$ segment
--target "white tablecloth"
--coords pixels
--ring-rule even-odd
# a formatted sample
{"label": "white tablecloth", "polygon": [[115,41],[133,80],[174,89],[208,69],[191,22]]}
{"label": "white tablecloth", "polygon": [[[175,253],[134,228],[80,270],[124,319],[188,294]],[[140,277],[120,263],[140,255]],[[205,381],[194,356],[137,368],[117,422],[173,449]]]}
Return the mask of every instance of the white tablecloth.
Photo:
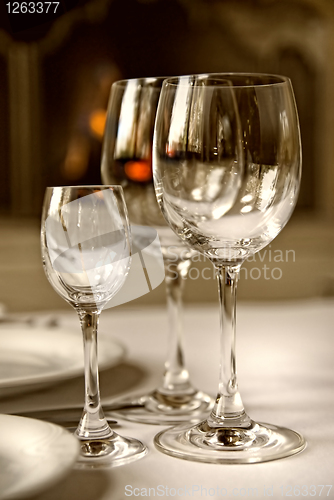
{"label": "white tablecloth", "polygon": [[[119,421],[118,433],[139,438],[149,446],[149,454],[139,461],[109,470],[87,471],[73,470],[61,483],[35,498],[42,500],[116,500],[126,498],[158,497],[191,498],[281,498],[285,496],[312,496],[334,499],[334,301],[330,299],[305,301],[280,303],[239,303],[237,317],[237,362],[239,386],[246,410],[254,420],[285,426],[304,434],[308,444],[306,450],[295,456],[262,464],[238,465],[224,465],[204,464],[176,459],[158,452],[153,445],[153,437],[163,427]],[[121,365],[102,372],[100,377],[102,398],[107,401],[129,394],[138,394],[154,388],[160,383],[167,349],[167,316],[164,308],[137,308],[131,305],[126,308],[105,311],[101,316],[100,328],[124,344],[127,349],[127,358]],[[218,305],[196,305],[185,309],[185,344],[186,360],[194,386],[215,395],[217,386],[219,359],[219,324]],[[0,412],[11,412],[37,408],[77,404],[83,400],[83,379],[78,378],[37,392],[9,397],[0,400]],[[61,324],[80,329],[75,312],[59,314]]]}

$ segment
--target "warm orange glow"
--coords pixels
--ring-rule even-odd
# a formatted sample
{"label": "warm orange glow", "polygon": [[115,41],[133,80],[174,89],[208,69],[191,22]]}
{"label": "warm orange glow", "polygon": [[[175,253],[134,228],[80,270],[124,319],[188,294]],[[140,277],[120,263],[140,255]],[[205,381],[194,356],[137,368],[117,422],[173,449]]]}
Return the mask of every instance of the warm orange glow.
{"label": "warm orange glow", "polygon": [[80,136],[73,136],[69,142],[67,151],[65,159],[61,169],[62,174],[67,180],[71,181],[75,181],[81,178],[86,172],[88,167],[90,147],[88,139],[84,137]]}
{"label": "warm orange glow", "polygon": [[89,120],[89,124],[91,132],[99,139],[102,139],[103,137],[105,127],[106,119],[106,111],[103,109],[98,109],[94,111],[90,114]]}
{"label": "warm orange glow", "polygon": [[173,158],[175,155],[175,151],[171,145],[169,144],[167,144],[166,147],[166,152],[169,157]]}
{"label": "warm orange glow", "polygon": [[95,197],[96,195],[99,199],[100,197],[100,200],[103,200],[103,195],[104,197],[103,191],[99,191],[95,189],[94,190]]}
{"label": "warm orange glow", "polygon": [[125,164],[124,169],[126,176],[131,180],[138,182],[149,182],[152,178],[152,171],[151,164],[150,160],[142,160],[138,161],[130,161]]}

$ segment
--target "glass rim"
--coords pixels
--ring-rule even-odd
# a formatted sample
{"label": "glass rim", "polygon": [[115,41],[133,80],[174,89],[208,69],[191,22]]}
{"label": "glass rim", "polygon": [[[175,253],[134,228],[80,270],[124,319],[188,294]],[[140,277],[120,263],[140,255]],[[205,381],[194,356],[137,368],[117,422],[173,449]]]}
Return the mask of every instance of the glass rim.
{"label": "glass rim", "polygon": [[[224,72],[222,73],[203,73],[175,76],[166,78],[163,84],[164,87],[171,86],[175,87],[182,86],[186,87],[203,88],[203,85],[200,84],[201,80],[210,79],[222,80],[222,83],[204,85],[205,87],[212,88],[240,88],[261,88],[279,86],[289,84],[291,83],[290,78],[286,76],[277,74],[256,72]],[[262,82],[238,84],[231,81],[229,86],[225,85],[229,78],[247,78],[270,79],[274,81],[264,81]],[[199,82],[198,84],[196,80],[190,82],[190,79],[195,79],[198,78]]]}
{"label": "glass rim", "polygon": [[[153,90],[161,90],[161,88],[163,84],[166,79],[173,78],[172,76],[155,76],[151,77],[142,77],[125,79],[117,80],[111,85],[111,88],[120,88],[125,89],[128,84],[132,82],[136,82],[141,86],[145,88],[146,88],[146,86]],[[159,83],[161,82],[161,86],[159,87],[155,87],[154,85],[150,85],[150,84]]]}
{"label": "glass rim", "polygon": [[[163,86],[182,86],[203,87],[203,85],[197,85],[196,82],[180,82],[180,80],[190,78],[205,78],[226,79],[235,77],[264,78],[271,79],[277,81],[267,82],[262,82],[243,84],[234,84],[230,82],[229,88],[256,88],[277,86],[291,83],[290,78],[286,76],[273,73],[251,72],[210,72],[206,73],[196,73],[184,75],[164,76],[158,76],[142,77],[116,80],[111,86],[111,89],[125,89],[128,84],[132,82],[137,82],[138,85],[144,89],[149,88],[150,90],[160,92]],[[210,84],[205,87],[214,87],[219,88],[219,84],[211,85]],[[162,83],[158,87],[154,86],[155,83]],[[221,87],[225,87],[227,86],[222,84]]]}
{"label": "glass rim", "polygon": [[48,186],[47,185],[46,190],[60,189],[75,189],[73,188],[82,189],[118,189],[123,190],[123,187],[120,185],[113,185],[105,184],[107,185],[101,184],[93,184],[91,185],[77,185],[57,186]]}

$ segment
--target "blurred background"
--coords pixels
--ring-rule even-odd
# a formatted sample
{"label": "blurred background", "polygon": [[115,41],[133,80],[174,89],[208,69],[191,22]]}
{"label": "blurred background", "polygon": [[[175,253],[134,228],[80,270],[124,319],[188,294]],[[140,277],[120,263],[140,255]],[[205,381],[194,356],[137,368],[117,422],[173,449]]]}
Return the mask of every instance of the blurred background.
{"label": "blurred background", "polygon": [[[107,103],[111,84],[120,78],[226,71],[279,73],[290,77],[294,87],[300,119],[303,149],[303,180],[297,209],[287,226],[271,245],[244,266],[239,285],[239,298],[243,300],[283,300],[334,295],[334,81],[334,0],[90,0],[67,3],[63,14],[53,21],[24,30],[12,32],[3,1],[0,13],[0,247],[0,300],[10,312],[61,309],[68,306],[55,293],[45,278],[41,263],[39,241],[41,207],[46,186],[101,183],[100,158]],[[217,290],[210,263],[194,262],[186,287],[185,302],[216,301]],[[137,300],[138,304],[159,304],[165,301],[164,284],[149,294]]]}

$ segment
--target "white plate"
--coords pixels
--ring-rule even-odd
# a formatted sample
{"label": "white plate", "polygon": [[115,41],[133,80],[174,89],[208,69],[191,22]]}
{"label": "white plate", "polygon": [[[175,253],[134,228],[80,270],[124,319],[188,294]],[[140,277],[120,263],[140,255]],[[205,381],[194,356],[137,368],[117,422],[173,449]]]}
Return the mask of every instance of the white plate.
{"label": "white plate", "polygon": [[[1,326],[0,331],[0,396],[25,392],[42,386],[49,385],[62,380],[72,378],[83,374],[83,343],[80,329],[56,328],[20,326]],[[98,332],[98,347],[99,369],[105,369],[116,365],[124,358],[125,349],[108,335]]]}
{"label": "white plate", "polygon": [[0,415],[0,500],[17,499],[34,495],[55,484],[69,472],[76,461],[79,451],[79,444],[75,437],[63,428],[47,422],[26,418],[8,415]]}

